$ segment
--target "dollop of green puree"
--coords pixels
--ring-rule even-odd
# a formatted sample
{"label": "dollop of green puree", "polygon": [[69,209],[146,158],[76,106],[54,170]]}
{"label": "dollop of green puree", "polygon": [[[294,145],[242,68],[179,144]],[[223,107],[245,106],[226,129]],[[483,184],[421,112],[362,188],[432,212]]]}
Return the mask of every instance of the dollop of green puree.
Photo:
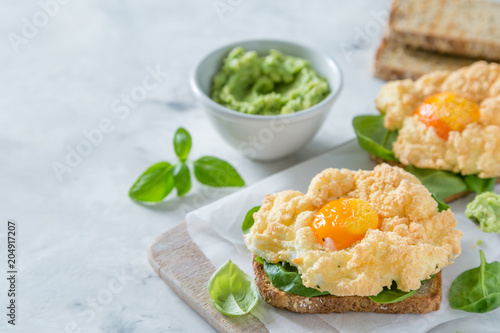
{"label": "dollop of green puree", "polygon": [[213,100],[226,107],[243,113],[263,115],[271,115],[290,114],[310,107],[318,103],[328,95],[329,89],[327,81],[313,70],[307,60],[301,58],[285,55],[276,50],[270,50],[270,54],[260,58],[255,51],[245,52],[240,46],[231,51],[224,60],[223,68],[213,77],[212,96]]}
{"label": "dollop of green puree", "polygon": [[466,217],[480,224],[479,227],[482,231],[490,233],[492,232],[496,233],[500,233],[500,195],[493,192],[485,192],[476,196],[474,200],[467,205],[465,213]]}

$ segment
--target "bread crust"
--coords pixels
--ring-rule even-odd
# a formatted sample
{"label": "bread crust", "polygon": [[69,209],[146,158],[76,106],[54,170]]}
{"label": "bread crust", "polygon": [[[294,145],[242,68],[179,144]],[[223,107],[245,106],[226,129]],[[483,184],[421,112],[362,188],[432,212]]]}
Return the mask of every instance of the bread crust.
{"label": "bread crust", "polygon": [[[397,62],[393,61],[385,61],[383,60],[390,59],[396,60],[397,56],[397,52],[395,48],[391,48],[386,37],[381,42],[378,49],[376,53],[375,61],[373,69],[375,77],[388,81],[395,80],[410,78],[415,80],[422,75],[426,74],[417,67],[403,68],[393,65]],[[400,49],[405,49],[402,45]]]}
{"label": "bread crust", "polygon": [[418,314],[427,313],[439,310],[442,297],[442,286],[441,271],[432,279],[423,282],[421,288],[412,296],[402,301],[396,303],[386,304],[375,303],[367,297],[355,296],[346,296],[342,297],[331,295],[324,296],[306,297],[289,293],[279,289],[273,286],[264,271],[263,265],[255,261],[255,254],[253,260],[253,266],[255,274],[255,280],[260,293],[263,299],[269,304],[277,308],[284,309],[294,312],[300,313],[317,314],[355,312],[368,312],[396,314],[413,313]]}
{"label": "bread crust", "polygon": [[421,76],[434,71],[441,70],[448,70],[453,71],[472,64],[478,59],[447,55],[421,50],[413,49],[405,45],[397,43],[389,36],[383,39],[377,51],[373,70],[376,77],[387,81],[394,80],[399,80],[409,78],[416,80]]}
{"label": "bread crust", "polygon": [[[404,165],[398,162],[392,161],[387,161],[381,158],[374,155],[370,154],[371,159],[380,164],[382,163],[386,163],[393,166],[397,166],[402,168],[405,166]],[[442,199],[445,203],[449,203],[465,196],[470,193],[472,192],[470,191],[465,191],[447,197]],[[498,177],[496,183],[499,184],[500,182],[500,177]]]}
{"label": "bread crust", "polygon": [[[500,60],[500,40],[496,31],[496,25],[494,17],[500,15],[500,4],[485,1],[465,0],[446,0],[432,1],[410,0],[394,0],[389,20],[389,26],[392,38],[398,43],[441,53],[472,57],[477,57],[490,60]],[[474,13],[472,17],[467,14]]]}

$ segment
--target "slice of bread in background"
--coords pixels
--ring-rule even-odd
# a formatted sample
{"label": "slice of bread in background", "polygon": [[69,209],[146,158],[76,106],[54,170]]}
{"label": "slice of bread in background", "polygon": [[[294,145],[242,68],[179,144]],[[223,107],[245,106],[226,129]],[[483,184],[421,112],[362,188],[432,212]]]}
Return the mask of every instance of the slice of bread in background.
{"label": "slice of bread in background", "polygon": [[392,37],[397,43],[436,52],[493,60],[500,60],[500,3],[477,0],[394,0],[389,21],[389,28]]}
{"label": "slice of bread in background", "polygon": [[381,304],[371,301],[368,297],[354,296],[349,296],[341,297],[330,295],[324,296],[306,297],[289,293],[279,289],[273,286],[264,271],[263,265],[253,260],[253,266],[255,274],[255,280],[262,298],[268,303],[275,307],[299,313],[342,313],[351,311],[356,312],[369,312],[398,314],[409,313],[427,313],[440,309],[442,288],[441,283],[441,272],[431,279],[423,282],[421,288],[412,296],[400,302],[388,304]]}
{"label": "slice of bread in background", "polygon": [[374,73],[376,77],[385,80],[394,80],[410,78],[416,80],[421,76],[428,73],[439,70],[448,70],[453,71],[465,66],[471,65],[478,59],[445,55],[437,53],[414,49],[395,42],[392,38],[385,37],[382,41],[377,52],[374,67]]}

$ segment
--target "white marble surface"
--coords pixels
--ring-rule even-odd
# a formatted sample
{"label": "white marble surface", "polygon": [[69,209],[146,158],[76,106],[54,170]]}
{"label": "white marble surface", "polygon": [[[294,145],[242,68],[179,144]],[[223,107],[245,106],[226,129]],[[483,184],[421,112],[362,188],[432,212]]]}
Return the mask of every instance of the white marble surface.
{"label": "white marble surface", "polygon": [[[132,203],[127,194],[130,185],[145,168],[158,161],[175,159],[170,140],[176,128],[181,125],[190,131],[194,139],[193,156],[213,154],[235,164],[248,184],[321,153],[354,136],[350,123],[353,115],[375,112],[373,101],[382,83],[372,77],[370,71],[375,50],[383,29],[372,14],[387,9],[390,1],[249,1],[177,1],[155,0],[131,1],[67,1],[58,8],[51,6],[53,17],[44,16],[40,3],[55,3],[51,0],[17,2],[4,0],[0,14],[0,74],[0,148],[3,154],[0,165],[1,259],[5,254],[6,222],[10,218],[18,222],[19,288],[17,330],[21,332],[70,332],[76,329],[82,332],[211,332],[211,327],[164,284],[149,267],[146,250],[153,238],[181,222],[186,212],[222,197],[235,190],[214,190],[198,187],[182,200],[174,198],[157,207],[145,207]],[[188,74],[196,60],[217,45],[255,36],[291,39],[316,47],[334,58],[344,72],[344,88],[327,121],[313,141],[300,152],[283,160],[264,164],[250,161],[222,142],[195,101],[188,86]],[[76,149],[87,131],[97,128],[107,118],[113,126],[82,160],[59,180],[53,170],[53,162],[65,163],[67,148]],[[149,69],[158,68],[168,76],[159,78],[160,83],[124,115],[122,96],[138,91]],[[6,302],[6,281],[2,277],[0,284],[0,306]],[[11,329],[2,313],[0,331]],[[39,27],[27,28],[36,19]]]}

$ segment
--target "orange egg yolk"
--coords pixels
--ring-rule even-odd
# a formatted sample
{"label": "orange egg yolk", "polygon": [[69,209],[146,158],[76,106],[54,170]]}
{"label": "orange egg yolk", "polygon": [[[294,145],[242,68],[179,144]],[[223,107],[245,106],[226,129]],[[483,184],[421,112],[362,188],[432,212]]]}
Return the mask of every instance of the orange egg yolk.
{"label": "orange egg yolk", "polygon": [[316,237],[318,242],[324,246],[333,250],[340,250],[345,248],[357,241],[363,239],[368,229],[377,229],[379,222],[378,215],[374,208],[368,203],[359,199],[349,199],[345,198],[329,202],[318,211],[313,222],[311,223],[311,227]]}
{"label": "orange egg yolk", "polygon": [[450,131],[457,131],[461,132],[468,124],[479,121],[480,115],[478,104],[462,96],[449,92],[444,92],[430,96],[419,106],[415,112],[418,116],[419,120],[426,125],[434,128],[438,136],[447,141]]}

